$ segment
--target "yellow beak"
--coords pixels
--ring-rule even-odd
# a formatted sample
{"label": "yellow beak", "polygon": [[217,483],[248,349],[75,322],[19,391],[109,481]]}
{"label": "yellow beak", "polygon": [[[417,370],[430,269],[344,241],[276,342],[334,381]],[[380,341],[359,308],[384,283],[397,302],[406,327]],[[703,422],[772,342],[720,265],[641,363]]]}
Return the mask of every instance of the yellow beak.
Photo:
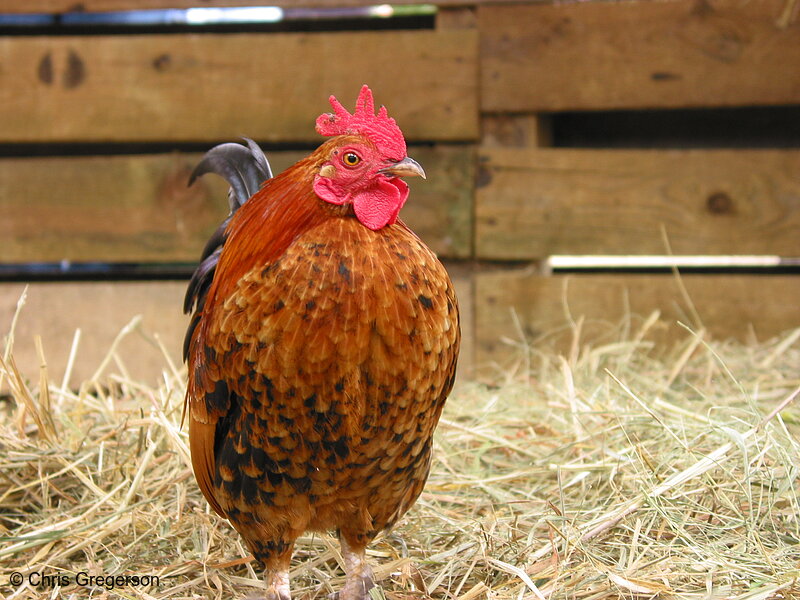
{"label": "yellow beak", "polygon": [[419,176],[426,180],[426,175],[421,165],[413,159],[409,157],[407,157],[398,162],[390,165],[380,170],[379,173],[400,177],[405,176]]}

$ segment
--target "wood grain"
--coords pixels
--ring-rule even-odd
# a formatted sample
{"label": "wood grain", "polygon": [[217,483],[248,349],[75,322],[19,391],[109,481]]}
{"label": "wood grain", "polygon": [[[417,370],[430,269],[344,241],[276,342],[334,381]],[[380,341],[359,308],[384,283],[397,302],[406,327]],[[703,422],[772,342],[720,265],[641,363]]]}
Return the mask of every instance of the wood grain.
{"label": "wood grain", "polygon": [[0,159],[0,197],[4,214],[0,224],[0,235],[4,241],[0,258],[3,263],[51,261],[158,262],[195,261],[207,239],[227,213],[226,185],[221,178],[206,177],[191,188],[187,187],[188,176],[201,155],[174,155]]}
{"label": "wood grain", "polygon": [[54,36],[0,37],[0,142],[206,141],[232,138],[247,132],[250,137],[267,141],[318,141],[313,123],[318,115],[329,110],[328,95],[334,94],[350,108],[362,84],[370,83],[378,103],[385,103],[409,140],[471,140],[479,135],[477,103],[477,32],[468,30],[290,34],[226,34]]}
{"label": "wood grain", "polygon": [[[74,388],[94,374],[107,355],[116,336],[134,317],[141,316],[140,324],[118,345],[117,357],[102,374],[103,381],[113,373],[120,373],[120,363],[132,379],[154,385],[159,381],[162,370],[168,370],[168,363],[156,341],[156,335],[160,338],[174,364],[181,368],[181,342],[188,320],[181,312],[185,282],[107,282],[103,283],[39,283],[28,286],[26,303],[20,312],[12,354],[22,374],[32,380],[37,379],[39,361],[36,355],[34,337],[41,335],[51,383],[61,385],[76,329],[81,331],[74,371],[69,383]],[[0,319],[5,324],[11,323],[17,302],[25,288],[24,284],[0,284]]]}
{"label": "wood grain", "polygon": [[785,0],[742,2],[735,0],[673,0],[662,2],[590,2],[504,6],[479,6],[478,23],[481,34],[481,109],[488,112],[519,111],[541,112],[566,110],[792,104],[800,100],[800,21],[785,18]]}
{"label": "wood grain", "polygon": [[476,255],[483,259],[539,259],[555,254],[667,254],[661,231],[666,231],[674,254],[771,254],[800,257],[800,152],[793,150],[678,150],[674,151],[620,150],[520,149],[482,148],[479,153],[476,200]]}
{"label": "wood grain", "polygon": [[439,255],[446,258],[468,258],[472,256],[473,248],[475,179],[475,149],[469,146],[451,147],[440,145],[430,148],[412,148],[408,151],[426,168],[427,180],[411,178],[407,181],[411,189],[409,199],[401,214],[402,219]]}
{"label": "wood grain", "polygon": [[655,344],[654,352],[665,352],[674,341],[691,335],[677,323],[684,323],[697,331],[704,327],[715,340],[735,338],[741,341],[763,341],[788,329],[800,327],[800,313],[796,300],[800,295],[800,278],[789,275],[683,275],[681,279],[692,302],[687,302],[676,278],[670,275],[611,275],[592,274],[543,276],[520,269],[478,274],[475,280],[475,364],[478,369],[484,368],[491,362],[515,361],[525,356],[523,341],[534,350],[541,345],[568,351],[571,345],[574,325],[583,318],[580,343],[606,344],[633,339],[644,321],[653,311],[660,310],[660,320],[648,333],[646,340]]}
{"label": "wood grain", "polygon": [[[94,261],[117,262],[179,262],[196,260],[208,237],[227,214],[227,184],[217,176],[204,176],[192,188],[187,187],[188,176],[202,154],[171,154],[93,157],[0,159],[0,197],[3,207],[0,231],[3,241],[0,262]],[[401,214],[406,221],[438,254],[455,257],[467,257],[471,251],[473,178],[473,150],[468,147],[411,147],[410,152],[427,169],[427,181],[410,181],[412,196]],[[275,171],[279,173],[308,152],[268,152]]]}

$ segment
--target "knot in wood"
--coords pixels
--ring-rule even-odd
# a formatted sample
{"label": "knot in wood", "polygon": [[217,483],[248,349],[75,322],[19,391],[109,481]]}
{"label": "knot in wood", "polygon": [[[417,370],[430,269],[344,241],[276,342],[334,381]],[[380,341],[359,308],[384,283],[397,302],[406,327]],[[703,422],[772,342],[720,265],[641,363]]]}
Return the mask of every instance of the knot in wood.
{"label": "knot in wood", "polygon": [[709,212],[713,214],[723,215],[724,214],[732,214],[734,211],[734,203],[732,198],[726,193],[721,191],[710,193],[706,200],[706,206]]}

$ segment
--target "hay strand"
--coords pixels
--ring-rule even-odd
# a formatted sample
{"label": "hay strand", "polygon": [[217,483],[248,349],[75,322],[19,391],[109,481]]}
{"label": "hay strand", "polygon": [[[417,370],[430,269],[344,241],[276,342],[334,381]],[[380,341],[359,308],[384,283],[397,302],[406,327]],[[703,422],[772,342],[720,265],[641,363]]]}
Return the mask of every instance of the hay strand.
{"label": "hay strand", "polygon": [[[377,540],[368,551],[380,584],[375,599],[512,600],[602,600],[623,597],[766,599],[796,595],[800,546],[800,500],[796,483],[800,470],[799,411],[800,329],[757,346],[715,341],[704,332],[690,333],[671,348],[657,348],[648,336],[661,326],[656,312],[637,325],[629,318],[615,340],[597,347],[582,338],[581,318],[574,320],[572,340],[564,356],[542,347],[521,347],[516,371],[498,373],[494,384],[462,383],[452,395],[438,430],[430,479],[419,501],[393,532]],[[0,405],[0,592],[9,598],[108,597],[153,599],[240,598],[264,589],[263,579],[230,526],[210,511],[193,480],[186,433],[180,426],[185,373],[165,356],[163,377],[155,388],[130,379],[117,341],[139,324],[135,319],[121,333],[89,381],[49,385],[43,349],[37,365],[15,365],[11,344],[0,363],[0,378],[8,383],[9,396]],[[343,584],[342,562],[336,540],[328,534],[308,534],[299,539],[290,571],[296,599],[324,599]],[[78,583],[78,574],[138,577],[143,581],[114,587]],[[77,334],[70,349],[70,363],[81,360]],[[29,578],[33,572],[58,577],[43,585]],[[25,575],[21,585],[9,585],[15,572]]]}

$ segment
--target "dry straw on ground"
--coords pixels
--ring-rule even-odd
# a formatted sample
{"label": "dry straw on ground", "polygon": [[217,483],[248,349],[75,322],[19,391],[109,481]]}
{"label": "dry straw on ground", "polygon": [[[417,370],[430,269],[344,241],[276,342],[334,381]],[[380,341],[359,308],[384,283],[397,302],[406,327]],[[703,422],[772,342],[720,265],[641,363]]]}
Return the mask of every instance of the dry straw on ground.
{"label": "dry straw on ground", "polygon": [[[386,598],[478,599],[651,597],[672,598],[782,598],[799,595],[800,541],[797,476],[800,465],[796,396],[800,385],[800,329],[758,346],[704,341],[689,331],[671,348],[653,348],[646,333],[652,319],[637,333],[600,346],[576,345],[567,356],[525,347],[518,368],[504,372],[497,385],[463,384],[454,392],[437,433],[433,472],[422,498],[394,531],[372,545],[371,558]],[[240,598],[257,592],[262,584],[235,532],[208,509],[191,475],[186,434],[179,428],[185,379],[177,366],[165,361],[163,384],[152,389],[113,372],[125,359],[113,355],[96,378],[71,391],[49,381],[37,365],[14,365],[13,352],[6,352],[0,365],[0,389],[11,390],[0,407],[0,593],[7,598]],[[292,572],[295,598],[324,598],[342,584],[341,558],[331,537],[317,534],[299,540]],[[86,584],[87,576],[129,576],[121,582]],[[11,585],[12,572],[22,573],[23,585]]]}

